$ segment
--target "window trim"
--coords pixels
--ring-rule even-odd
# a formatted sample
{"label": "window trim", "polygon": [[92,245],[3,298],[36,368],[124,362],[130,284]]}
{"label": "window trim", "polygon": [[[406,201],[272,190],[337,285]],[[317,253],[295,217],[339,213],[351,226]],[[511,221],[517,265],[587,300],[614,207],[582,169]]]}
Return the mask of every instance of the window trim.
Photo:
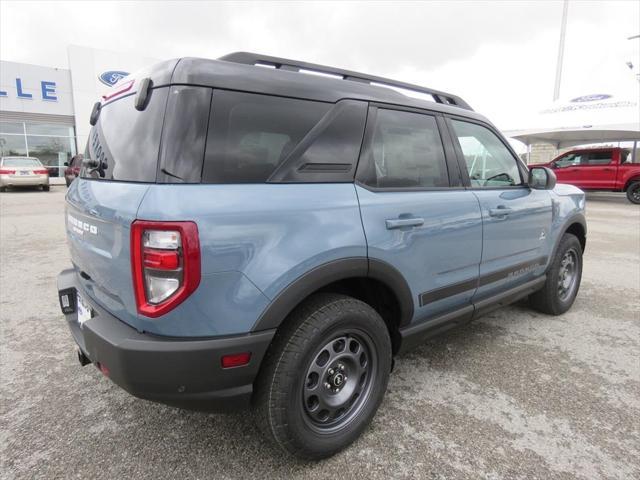
{"label": "window trim", "polygon": [[[443,115],[439,112],[394,105],[371,102],[369,107],[361,151],[356,169],[355,184],[374,193],[393,192],[410,192],[464,190],[464,185],[452,185],[452,168],[455,173],[459,173],[455,158],[451,158],[453,151],[452,145],[447,146],[447,142],[451,142],[449,136],[443,134],[443,125],[439,118]],[[434,118],[442,145],[448,182],[448,186],[440,187],[375,187],[365,183],[368,172],[372,167],[373,153],[372,145],[376,127],[378,110],[392,110],[429,116]]]}
{"label": "window trim", "polygon": [[[509,189],[509,190],[529,188],[527,181],[528,175],[528,169],[510,145],[493,125],[479,120],[461,116],[448,114],[444,114],[444,119],[453,143],[464,186],[468,190],[488,191],[493,190],[502,190]],[[487,129],[493,133],[507,149],[516,163],[521,177],[522,184],[509,186],[480,187],[472,185],[469,176],[465,159],[453,125],[452,120],[476,124]]]}

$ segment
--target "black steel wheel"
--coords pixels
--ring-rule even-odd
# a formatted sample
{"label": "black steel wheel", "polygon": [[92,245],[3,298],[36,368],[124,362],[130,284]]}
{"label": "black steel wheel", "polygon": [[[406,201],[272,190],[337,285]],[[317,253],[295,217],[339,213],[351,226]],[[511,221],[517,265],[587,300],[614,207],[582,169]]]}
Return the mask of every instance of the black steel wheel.
{"label": "black steel wheel", "polygon": [[311,428],[319,432],[330,432],[342,428],[355,418],[371,394],[372,382],[378,362],[371,352],[376,347],[365,332],[349,330],[339,333],[319,349],[308,366],[302,393],[302,399],[307,421]]}
{"label": "black steel wheel", "polygon": [[540,290],[529,297],[531,306],[541,312],[553,315],[560,315],[570,309],[574,302],[580,286],[582,271],[582,247],[578,238],[574,235],[567,233],[562,238],[556,250],[555,255],[548,269],[546,282]]}
{"label": "black steel wheel", "polygon": [[282,329],[278,331],[265,359],[255,386],[254,409],[258,425],[268,438],[288,453],[307,459],[318,459],[332,455],[352,443],[365,429],[375,414],[385,392],[391,367],[391,342],[386,324],[375,310],[364,302],[340,294],[318,294],[309,298],[290,315]]}

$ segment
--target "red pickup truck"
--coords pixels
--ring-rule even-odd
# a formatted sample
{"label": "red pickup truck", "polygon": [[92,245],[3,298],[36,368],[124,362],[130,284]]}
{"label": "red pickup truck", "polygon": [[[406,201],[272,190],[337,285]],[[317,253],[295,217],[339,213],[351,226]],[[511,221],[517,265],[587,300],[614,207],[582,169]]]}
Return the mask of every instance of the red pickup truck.
{"label": "red pickup truck", "polygon": [[632,159],[632,149],[612,147],[602,148],[575,149],[557,157],[547,164],[541,165],[553,169],[556,174],[559,183],[565,183],[574,185],[584,190],[597,190],[625,192],[629,201],[636,204],[640,204],[640,163],[632,163],[633,161],[640,162],[639,158]]}

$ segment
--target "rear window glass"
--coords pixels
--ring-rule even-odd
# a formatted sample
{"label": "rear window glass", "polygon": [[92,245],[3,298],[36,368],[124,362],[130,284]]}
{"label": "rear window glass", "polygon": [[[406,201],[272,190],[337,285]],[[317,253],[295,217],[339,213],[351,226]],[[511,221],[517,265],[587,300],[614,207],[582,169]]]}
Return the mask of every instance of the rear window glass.
{"label": "rear window glass", "polygon": [[585,157],[583,159],[584,164],[589,165],[605,165],[611,163],[612,159],[612,152],[610,151],[608,152],[597,152],[591,153]]}
{"label": "rear window glass", "polygon": [[38,167],[43,165],[37,159],[27,158],[5,158],[2,163],[2,166],[9,167]]}
{"label": "rear window glass", "polygon": [[171,86],[166,111],[162,137],[160,157],[161,161],[158,183],[196,183],[200,181],[207,133],[207,126],[211,101],[212,89],[205,87],[183,86]]}
{"label": "rear window glass", "polygon": [[325,103],[253,94],[214,90],[202,179],[203,183],[265,183],[279,164],[286,159],[295,147],[333,105]]}
{"label": "rear window glass", "polygon": [[146,108],[142,111],[136,110],[134,106],[135,95],[130,95],[104,105],[101,110],[98,123],[92,128],[85,153],[85,159],[93,160],[96,165],[101,164],[103,168],[94,168],[84,167],[81,172],[81,176],[87,178],[124,181],[155,182],[164,114],[169,88],[152,89]]}

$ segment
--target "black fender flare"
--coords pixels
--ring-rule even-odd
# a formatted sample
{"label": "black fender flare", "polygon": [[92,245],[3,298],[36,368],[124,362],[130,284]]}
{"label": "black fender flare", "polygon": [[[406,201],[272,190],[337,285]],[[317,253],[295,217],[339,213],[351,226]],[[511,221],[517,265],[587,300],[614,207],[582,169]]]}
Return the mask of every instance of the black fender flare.
{"label": "black fender flare", "polygon": [[300,302],[314,292],[334,282],[351,278],[368,277],[379,281],[388,287],[395,295],[400,305],[401,316],[398,327],[406,325],[410,322],[413,315],[413,307],[412,294],[406,281],[402,275],[397,269],[386,262],[365,257],[349,257],[328,262],[312,269],[299,277],[282,290],[269,304],[252,327],[251,331],[253,332],[277,328]]}
{"label": "black fender flare", "polygon": [[582,213],[576,213],[565,220],[562,226],[559,230],[560,232],[555,242],[552,252],[551,256],[549,258],[549,264],[547,268],[548,269],[552,263],[562,238],[571,226],[576,223],[581,225],[584,231],[585,239],[585,244],[583,247],[583,253],[586,247],[587,229],[587,225],[585,215]]}

